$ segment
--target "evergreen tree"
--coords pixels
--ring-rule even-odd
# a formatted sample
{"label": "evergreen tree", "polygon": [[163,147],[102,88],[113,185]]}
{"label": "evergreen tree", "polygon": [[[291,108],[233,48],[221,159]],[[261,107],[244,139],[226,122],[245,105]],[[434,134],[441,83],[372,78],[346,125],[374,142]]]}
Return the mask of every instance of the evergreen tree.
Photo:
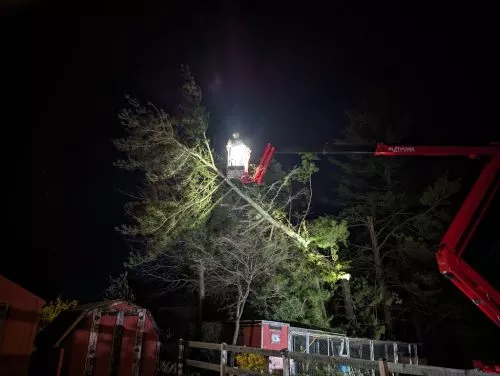
{"label": "evergreen tree", "polygon": [[[353,278],[350,283],[344,282],[343,289],[348,327],[353,333],[377,338],[382,337],[393,338],[396,324],[407,319],[414,303],[435,292],[439,275],[434,264],[434,254],[438,239],[437,234],[441,234],[447,221],[448,197],[459,189],[459,184],[444,177],[439,178],[427,188],[420,184],[407,185],[403,178],[408,172],[401,158],[376,158],[372,156],[352,156],[342,159],[332,160],[339,174],[337,191],[338,203],[342,209],[341,217],[347,220],[351,234],[349,244],[343,256],[350,261]],[[378,137],[389,143],[398,142],[396,135],[400,123],[387,116],[380,117],[372,113],[350,115],[343,142],[366,144],[376,142]]]}

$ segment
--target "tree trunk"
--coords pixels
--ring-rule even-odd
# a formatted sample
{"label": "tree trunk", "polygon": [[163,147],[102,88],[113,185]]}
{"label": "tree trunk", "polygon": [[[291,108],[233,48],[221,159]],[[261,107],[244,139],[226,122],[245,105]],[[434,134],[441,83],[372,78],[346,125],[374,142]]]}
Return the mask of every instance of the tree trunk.
{"label": "tree trunk", "polygon": [[[327,311],[323,300],[321,303],[321,311],[323,316],[323,320],[326,321],[328,317]],[[321,287],[320,282],[318,278],[315,279],[316,285],[316,287],[320,293],[321,290]]]}
{"label": "tree trunk", "polygon": [[238,186],[225,176],[222,171],[218,169],[214,162],[207,139],[205,140],[206,146],[211,158],[211,160],[206,159],[198,153],[192,151],[185,146],[181,146],[192,155],[191,156],[204,164],[204,166],[210,169],[215,173],[238,195],[252,207],[269,223],[281,230],[285,234],[298,243],[302,247],[307,249],[309,241],[296,232],[290,227],[275,219],[271,214],[255,201],[241,190]]}
{"label": "tree trunk", "polygon": [[350,283],[347,279],[342,279],[341,281],[341,285],[342,287],[344,300],[345,314],[349,322],[355,321],[354,306],[350,287]]}
{"label": "tree trunk", "polygon": [[307,248],[309,242],[291,228],[277,220],[270,214],[261,206],[251,198],[247,195],[235,184],[230,180],[225,177],[215,166],[207,165],[213,168],[218,175],[223,179],[229,187],[252,207],[269,223],[273,225],[279,229],[288,236],[300,244],[303,248]]}
{"label": "tree trunk", "polygon": [[239,333],[240,323],[241,318],[243,314],[245,305],[247,300],[250,293],[250,284],[246,284],[244,292],[240,285],[238,288],[238,301],[236,305],[235,324],[235,329],[233,335],[232,345],[236,345],[237,343]]}
{"label": "tree trunk", "polygon": [[236,345],[237,344],[238,334],[239,334],[240,320],[239,318],[236,318],[235,322],[235,326],[233,334],[232,345]]}
{"label": "tree trunk", "polygon": [[383,306],[384,320],[387,330],[386,329],[387,338],[392,339],[394,339],[393,329],[392,320],[392,315],[390,305],[389,305],[385,303],[386,296],[385,292],[383,295],[384,299]]}
{"label": "tree trunk", "polygon": [[386,328],[386,334],[388,338],[393,338],[393,327],[391,311],[390,307],[387,303],[387,290],[384,277],[384,273],[380,253],[380,249],[378,244],[378,240],[375,231],[374,222],[373,217],[367,215],[367,224],[370,236],[372,250],[374,258],[375,272],[375,277],[377,284],[381,291],[382,299],[382,304],[384,320]]}
{"label": "tree trunk", "polygon": [[412,319],[413,325],[415,329],[415,334],[419,343],[423,343],[425,342],[423,326],[422,320],[422,316],[421,314],[417,312],[413,312],[411,316],[412,316]]}
{"label": "tree trunk", "polygon": [[197,319],[198,323],[197,328],[198,333],[197,334],[199,340],[202,341],[202,329],[203,315],[203,311],[205,295],[205,269],[203,264],[199,262],[198,267],[198,284],[199,282],[198,291],[198,315]]}

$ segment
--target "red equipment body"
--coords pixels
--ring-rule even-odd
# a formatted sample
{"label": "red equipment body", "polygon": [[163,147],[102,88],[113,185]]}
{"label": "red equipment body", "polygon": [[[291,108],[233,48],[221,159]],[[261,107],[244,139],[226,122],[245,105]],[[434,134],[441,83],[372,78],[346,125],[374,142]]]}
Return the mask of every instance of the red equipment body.
{"label": "red equipment body", "polygon": [[465,156],[470,158],[489,157],[489,161],[484,167],[480,175],[445,234],[440,244],[436,255],[440,272],[459,288],[496,326],[500,328],[500,293],[462,259],[462,255],[482,217],[500,185],[498,174],[500,167],[500,146],[470,147],[440,146],[390,146],[383,144],[377,144],[375,156]]}
{"label": "red equipment body", "polygon": [[272,158],[275,151],[275,147],[268,143],[264,151],[260,162],[255,171],[253,176],[245,175],[240,179],[243,184],[256,183],[261,186],[264,177]]}
{"label": "red equipment body", "polygon": [[478,360],[474,360],[473,362],[473,366],[475,369],[479,369],[483,371],[483,372],[494,373],[500,373],[500,365],[496,364],[490,364],[490,363]]}

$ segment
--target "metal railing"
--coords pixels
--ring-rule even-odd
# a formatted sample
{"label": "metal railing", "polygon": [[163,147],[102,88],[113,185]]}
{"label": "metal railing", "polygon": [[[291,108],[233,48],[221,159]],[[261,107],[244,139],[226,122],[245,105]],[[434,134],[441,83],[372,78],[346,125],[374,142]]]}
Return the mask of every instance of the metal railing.
{"label": "metal railing", "polygon": [[[337,356],[330,356],[292,352],[286,350],[278,351],[242,346],[229,345],[225,343],[211,343],[179,340],[177,376],[183,376],[198,373],[202,370],[218,372],[220,376],[231,375],[262,375],[303,376],[339,376],[343,375],[356,376],[372,375],[386,376],[403,374],[407,375],[428,376],[490,376],[492,375],[474,369],[470,370],[455,369],[422,365],[407,364],[388,362],[384,359],[376,360],[355,359]],[[270,365],[259,371],[246,369],[234,365],[235,354],[258,354],[268,359]],[[206,361],[208,352],[211,356],[213,361]]]}
{"label": "metal railing", "polygon": [[347,337],[346,335],[302,328],[294,327],[290,327],[288,348],[290,351],[331,356],[337,356],[370,360],[375,360],[383,358],[390,362],[399,363],[419,364],[418,352],[418,348],[417,344],[394,341],[385,341],[362,338]]}

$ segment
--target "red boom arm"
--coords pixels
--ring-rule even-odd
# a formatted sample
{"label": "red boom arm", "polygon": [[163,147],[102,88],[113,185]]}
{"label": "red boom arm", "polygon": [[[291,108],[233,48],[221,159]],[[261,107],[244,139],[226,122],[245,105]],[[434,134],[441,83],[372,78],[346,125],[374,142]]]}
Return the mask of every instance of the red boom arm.
{"label": "red boom arm", "polygon": [[490,161],[485,166],[480,175],[448,229],[441,242],[437,254],[438,265],[441,273],[448,278],[492,320],[500,328],[500,293],[496,290],[461,258],[463,253],[484,213],[500,185],[500,181],[497,175],[500,168],[500,146],[472,147],[438,146],[390,146],[383,144],[377,144],[375,156],[465,156],[470,158],[489,157]]}
{"label": "red boom arm", "polygon": [[262,184],[264,176],[271,161],[276,148],[269,143],[268,143],[261,158],[261,160],[255,171],[253,176],[251,177],[247,175],[241,178],[241,182],[245,184],[252,183]]}

